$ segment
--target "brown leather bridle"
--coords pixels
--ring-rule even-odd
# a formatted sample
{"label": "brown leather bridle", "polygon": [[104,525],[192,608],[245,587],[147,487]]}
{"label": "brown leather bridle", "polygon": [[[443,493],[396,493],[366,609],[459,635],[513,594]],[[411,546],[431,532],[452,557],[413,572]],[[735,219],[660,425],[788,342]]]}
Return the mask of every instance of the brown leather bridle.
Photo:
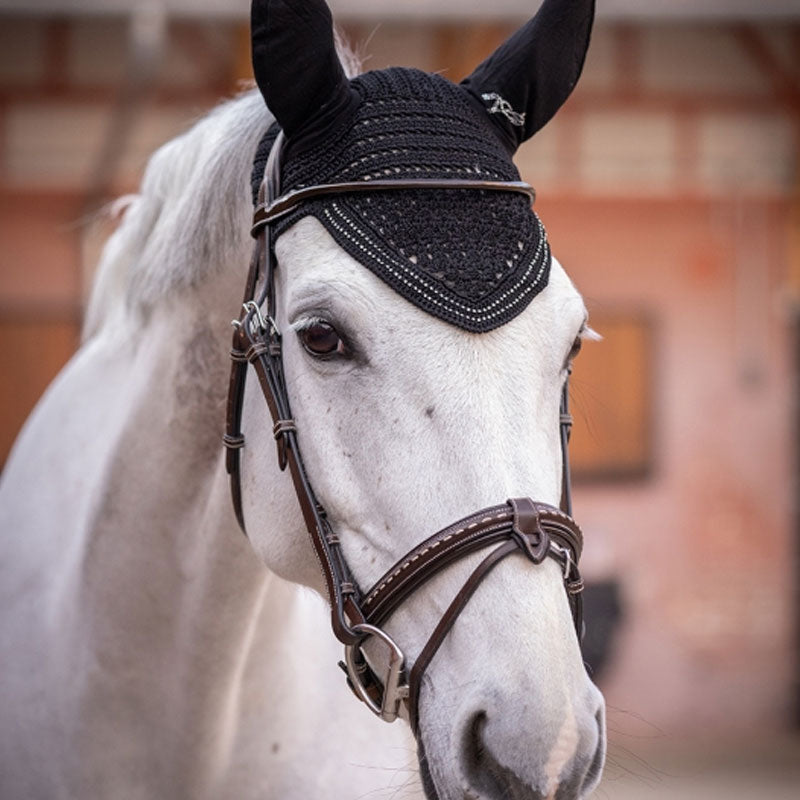
{"label": "brown leather bridle", "polygon": [[[244,445],[241,424],[245,382],[249,363],[254,367],[272,417],[280,470],[289,468],[299,505],[325,580],[334,635],[345,645],[345,667],[352,690],[378,715],[388,722],[397,718],[401,704],[405,702],[412,730],[418,727],[418,702],[422,676],[453,624],[480,583],[498,563],[513,552],[521,552],[537,565],[550,556],[560,564],[578,636],[582,633],[581,591],[584,586],[577,567],[582,548],[582,533],[572,517],[567,446],[571,424],[566,385],[562,396],[560,424],[563,472],[561,509],[526,498],[513,498],[502,504],[481,510],[449,526],[419,544],[385,573],[367,593],[362,591],[349,570],[340,543],[312,489],[299,450],[297,427],[292,417],[283,371],[281,335],[277,326],[272,223],[308,199],[345,193],[412,189],[518,191],[534,199],[533,187],[521,182],[454,180],[380,180],[313,186],[279,196],[280,162],[284,139],[281,133],[270,152],[251,231],[256,240],[248,274],[241,316],[235,321],[225,437],[227,470],[230,476],[233,504],[239,525],[245,531],[241,494],[240,450]],[[456,560],[497,544],[475,569],[443,615],[407,675],[403,652],[381,626],[402,603],[436,574]],[[382,679],[377,676],[367,662],[362,647],[370,637],[382,642],[389,654],[388,669]]]}

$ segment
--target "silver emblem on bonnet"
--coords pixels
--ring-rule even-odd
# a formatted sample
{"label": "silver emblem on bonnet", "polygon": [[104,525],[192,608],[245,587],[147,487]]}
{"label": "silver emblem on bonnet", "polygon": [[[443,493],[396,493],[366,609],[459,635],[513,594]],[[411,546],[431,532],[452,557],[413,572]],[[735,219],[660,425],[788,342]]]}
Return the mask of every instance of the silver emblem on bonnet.
{"label": "silver emblem on bonnet", "polygon": [[525,113],[515,112],[510,103],[498,94],[494,93],[483,93],[481,96],[484,101],[493,101],[492,107],[488,109],[488,113],[493,114],[499,113],[506,117],[512,125],[523,127],[525,120]]}

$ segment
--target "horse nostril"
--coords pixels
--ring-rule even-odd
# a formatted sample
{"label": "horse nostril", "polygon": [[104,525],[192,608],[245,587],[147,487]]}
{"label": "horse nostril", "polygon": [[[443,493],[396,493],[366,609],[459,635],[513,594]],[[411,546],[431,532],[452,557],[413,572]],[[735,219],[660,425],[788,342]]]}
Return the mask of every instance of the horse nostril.
{"label": "horse nostril", "polygon": [[481,762],[485,753],[482,734],[486,724],[486,714],[483,710],[473,716],[471,724],[466,725],[463,751],[465,755],[465,759],[468,764],[478,766]]}
{"label": "horse nostril", "polygon": [[487,739],[487,730],[491,730],[489,717],[486,711],[480,711],[472,715],[463,728],[462,741],[462,778],[468,791],[464,797],[479,797],[485,800],[541,800],[546,796],[554,796],[561,800],[575,800],[586,797],[595,789],[600,779],[605,758],[605,734],[604,709],[602,705],[594,716],[586,715],[574,752],[562,766],[558,767],[557,774],[550,774],[550,765],[543,762],[537,766],[533,761],[520,766],[519,772],[504,765],[493,754],[493,739]]}
{"label": "horse nostril", "polygon": [[542,795],[528,785],[511,770],[500,764],[493,756],[485,743],[484,733],[488,721],[486,712],[482,711],[475,714],[465,727],[462,751],[462,762],[463,778],[466,782],[464,798],[478,797],[482,800],[506,800],[510,798],[517,800],[542,800]]}

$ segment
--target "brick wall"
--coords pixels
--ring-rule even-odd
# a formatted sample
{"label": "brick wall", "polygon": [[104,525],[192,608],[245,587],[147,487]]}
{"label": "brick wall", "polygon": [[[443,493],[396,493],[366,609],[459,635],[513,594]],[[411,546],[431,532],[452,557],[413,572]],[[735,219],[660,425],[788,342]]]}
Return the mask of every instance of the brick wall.
{"label": "brick wall", "polygon": [[[127,27],[121,20],[49,19],[0,16],[0,299],[0,419],[0,463],[30,408],[77,344],[83,303],[99,249],[100,208],[114,196],[134,190],[150,153],[235,89],[242,78],[240,56],[241,28],[233,25],[175,24],[168,27],[166,54],[148,82],[129,74],[130,52]],[[44,345],[48,357],[38,357]]]}

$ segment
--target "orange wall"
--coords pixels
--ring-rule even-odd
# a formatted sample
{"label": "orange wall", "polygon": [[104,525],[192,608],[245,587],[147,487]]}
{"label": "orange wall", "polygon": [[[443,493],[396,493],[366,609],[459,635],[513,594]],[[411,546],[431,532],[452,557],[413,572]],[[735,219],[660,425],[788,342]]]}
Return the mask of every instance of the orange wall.
{"label": "orange wall", "polygon": [[[652,474],[648,479],[621,484],[578,484],[574,509],[587,537],[585,572],[589,577],[614,576],[621,580],[627,618],[605,687],[612,708],[631,709],[662,730],[672,733],[710,730],[725,736],[780,727],[790,722],[788,692],[792,677],[792,454],[790,343],[788,308],[780,302],[786,264],[784,248],[787,204],[780,201],[749,201],[739,210],[734,201],[542,199],[538,207],[557,255],[582,291],[590,310],[643,309],[653,321],[654,443]],[[574,414],[592,413],[593,386],[581,384],[580,362],[604,345],[588,343],[575,368]],[[632,721],[625,715],[614,724],[627,728]]]}

